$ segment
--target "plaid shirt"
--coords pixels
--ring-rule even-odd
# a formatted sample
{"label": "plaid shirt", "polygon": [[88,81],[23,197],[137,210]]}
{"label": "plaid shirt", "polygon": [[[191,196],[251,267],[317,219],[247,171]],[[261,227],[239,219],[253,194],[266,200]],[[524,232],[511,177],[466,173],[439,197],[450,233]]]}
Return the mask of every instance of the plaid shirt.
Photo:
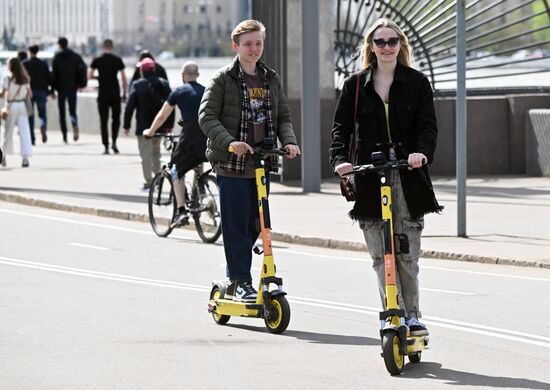
{"label": "plaid shirt", "polygon": [[[239,141],[244,142],[248,141],[249,122],[248,118],[252,117],[252,110],[249,96],[242,68],[239,63],[239,73],[238,78],[241,89],[241,109],[239,135]],[[266,137],[276,140],[276,135],[272,117],[272,105],[271,90],[267,81],[267,70],[261,62],[257,62],[257,67],[262,79],[263,87],[265,90],[264,104],[266,111],[266,122],[267,132]],[[245,154],[240,156],[232,153],[228,162],[219,162],[215,164],[227,172],[233,172],[239,174],[244,174],[245,170],[245,159],[250,157]],[[278,166],[277,156],[270,156],[266,158],[266,163],[270,171],[277,172]]]}

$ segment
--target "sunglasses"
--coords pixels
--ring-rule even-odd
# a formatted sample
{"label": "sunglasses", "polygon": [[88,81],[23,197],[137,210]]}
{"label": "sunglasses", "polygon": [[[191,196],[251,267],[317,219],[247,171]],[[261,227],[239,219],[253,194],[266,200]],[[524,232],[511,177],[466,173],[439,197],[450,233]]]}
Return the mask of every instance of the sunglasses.
{"label": "sunglasses", "polygon": [[383,48],[387,45],[391,48],[392,48],[396,47],[399,42],[399,38],[398,37],[394,37],[389,39],[386,41],[382,39],[374,39],[373,41],[375,45],[379,48]]}

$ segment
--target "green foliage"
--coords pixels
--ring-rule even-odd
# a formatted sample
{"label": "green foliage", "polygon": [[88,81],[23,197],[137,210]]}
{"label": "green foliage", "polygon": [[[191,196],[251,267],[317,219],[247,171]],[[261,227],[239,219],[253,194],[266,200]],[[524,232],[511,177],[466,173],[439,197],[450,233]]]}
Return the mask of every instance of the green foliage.
{"label": "green foliage", "polygon": [[[532,4],[533,15],[544,11],[548,11],[532,19],[531,22],[531,27],[534,29],[544,27],[550,27],[550,14],[544,0],[539,0]],[[535,32],[534,35],[537,41],[550,41],[550,28],[548,28],[543,30]],[[550,1],[546,0],[546,2],[550,8]]]}

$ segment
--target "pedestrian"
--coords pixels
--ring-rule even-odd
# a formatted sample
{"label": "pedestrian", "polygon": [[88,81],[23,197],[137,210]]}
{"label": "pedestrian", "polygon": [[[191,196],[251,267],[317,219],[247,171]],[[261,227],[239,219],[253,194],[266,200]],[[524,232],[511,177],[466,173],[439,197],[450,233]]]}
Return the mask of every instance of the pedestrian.
{"label": "pedestrian", "polygon": [[[259,235],[255,222],[259,218],[252,146],[262,143],[267,137],[274,141],[279,140],[288,153],[288,158],[293,158],[299,155],[300,151],[296,141],[287,100],[278,75],[259,60],[264,50],[265,28],[261,22],[254,20],[245,20],[238,24],[231,34],[232,46],[237,55],[232,63],[219,70],[211,80],[204,93],[199,112],[199,122],[202,130],[208,138],[207,157],[212,164],[216,174],[219,188],[223,237],[229,283],[225,296],[240,301],[256,301],[257,293],[253,286],[250,272],[253,246]],[[277,158],[268,158],[266,162],[266,179],[269,184],[269,172],[277,172]],[[234,149],[234,154],[227,151],[230,146]]]}
{"label": "pedestrian", "polygon": [[198,111],[205,87],[197,82],[199,71],[198,65],[192,61],[187,61],[182,68],[182,78],[184,85],[179,87],[172,92],[155,118],[150,128],[145,130],[143,136],[152,137],[173,111],[176,106],[180,109],[182,129],[176,148],[172,154],[172,161],[175,165],[176,175],[173,181],[178,208],[172,223],[174,227],[186,224],[189,219],[188,211],[185,206],[185,173],[206,161],[206,137],[199,127],[198,120]]}
{"label": "pedestrian", "polygon": [[[111,138],[112,142],[111,147],[114,153],[118,155],[119,151],[116,143],[120,126],[121,102],[121,93],[119,83],[117,76],[120,73],[122,84],[122,100],[126,101],[127,80],[124,71],[125,65],[120,57],[112,53],[113,49],[113,41],[110,39],[105,39],[102,46],[103,54],[93,60],[88,71],[88,79],[98,78],[99,87],[98,96],[97,100],[100,122],[102,142],[104,146],[104,150],[103,154],[109,154],[109,141],[108,126],[109,110],[111,110],[112,117],[111,130]],[[94,76],[94,70],[97,70],[98,76]]]}
{"label": "pedestrian", "polygon": [[152,59],[155,63],[155,74],[156,76],[164,79],[169,82],[167,74],[165,69],[162,65],[157,62],[151,53],[147,50],[142,50],[139,55],[139,59],[137,63],[131,80],[130,85],[137,80],[142,77],[141,74],[139,65],[143,59],[148,58]]}
{"label": "pedestrian", "polygon": [[[39,50],[39,45],[33,45],[28,48],[30,58],[23,63],[31,79],[30,84],[32,92],[32,104],[37,106],[38,115],[40,119],[40,124],[41,138],[43,143],[47,143],[47,112],[46,108],[47,100],[47,96],[53,94],[53,91],[51,85],[51,74],[47,63],[36,56]],[[29,123],[33,144],[35,143],[34,120],[34,111],[29,117]]]}
{"label": "pedestrian", "polygon": [[17,52],[17,56],[22,63],[26,60],[28,59],[27,52],[25,50],[21,50]]}
{"label": "pedestrian", "polygon": [[[432,164],[438,132],[431,86],[426,76],[412,68],[412,51],[408,39],[395,22],[384,18],[376,21],[367,31],[361,50],[362,70],[346,79],[335,111],[330,152],[330,160],[335,172],[342,176],[351,171],[354,164],[371,164],[371,152],[382,151],[388,160],[405,159],[410,164],[411,170],[391,171],[392,203],[394,234],[408,239],[408,251],[406,241],[396,249],[396,261],[399,301],[406,313],[406,323],[413,335],[428,335],[428,329],[417,319],[421,317],[419,300],[418,261],[420,254],[420,239],[424,224],[423,214],[442,211],[433,192],[427,164]],[[385,273],[379,177],[375,172],[355,177],[356,202],[349,214],[352,219],[358,221],[363,231],[378,279],[379,290],[383,306],[385,306]],[[354,133],[356,118],[358,122],[358,143],[357,158],[352,162],[348,156],[351,149],[350,140]],[[356,95],[358,101],[355,109]]]}
{"label": "pedestrian", "polygon": [[73,130],[73,140],[76,142],[79,138],[79,132],[77,112],[77,90],[85,87],[87,83],[87,67],[81,56],[69,48],[67,38],[61,37],[58,41],[59,50],[55,55],[52,62],[52,84],[58,95],[58,99],[59,119],[64,143],[68,143],[67,133],[68,133],[65,116],[65,102],[68,102],[70,118]]}
{"label": "pedestrian", "polygon": [[[140,70],[142,77],[132,84],[129,91],[128,99],[124,115],[124,132],[128,136],[134,110],[136,110],[136,124],[135,133],[137,137],[141,161],[144,182],[142,190],[148,190],[154,177],[160,170],[160,138],[148,139],[143,136],[143,131],[150,127],[156,115],[163,105],[170,93],[170,89],[167,80],[155,76],[155,62],[149,58],[145,58],[140,63]],[[161,131],[166,132],[171,131],[174,121],[174,115],[171,115],[168,119],[161,127]]]}
{"label": "pedestrian", "polygon": [[[2,89],[0,93],[0,97],[6,99],[8,113],[5,125],[5,130],[2,140],[2,147],[7,155],[13,151],[13,136],[15,124],[18,126],[20,139],[20,153],[22,157],[22,167],[29,167],[29,159],[32,154],[32,145],[27,111],[25,101],[28,96],[32,97],[32,92],[29,84],[30,79],[24,67],[19,58],[15,57],[9,60],[8,65],[9,74],[4,79],[2,85]],[[1,163],[3,166],[7,166],[5,156]]]}

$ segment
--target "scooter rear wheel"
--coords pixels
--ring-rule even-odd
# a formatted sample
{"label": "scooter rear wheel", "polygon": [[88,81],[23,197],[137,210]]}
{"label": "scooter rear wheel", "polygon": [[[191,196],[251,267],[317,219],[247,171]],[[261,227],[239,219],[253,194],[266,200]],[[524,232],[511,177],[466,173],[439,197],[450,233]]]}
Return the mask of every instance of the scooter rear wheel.
{"label": "scooter rear wheel", "polygon": [[417,352],[417,353],[409,355],[408,356],[410,362],[413,363],[419,363],[421,360],[421,352]]}
{"label": "scooter rear wheel", "polygon": [[276,334],[280,334],[285,331],[289,324],[290,318],[290,307],[288,302],[286,298],[282,295],[278,295],[271,298],[271,304],[273,308],[272,312],[268,318],[264,318],[265,325],[270,332]]}
{"label": "scooter rear wheel", "polygon": [[397,332],[390,331],[385,333],[382,340],[382,348],[385,365],[388,371],[392,375],[399,375],[402,371],[404,364],[404,356],[400,354],[400,341]]}
{"label": "scooter rear wheel", "polygon": [[[230,317],[229,315],[225,315],[217,314],[214,309],[213,313],[212,311],[212,316],[215,322],[220,325],[224,325],[225,324],[229,321]],[[215,287],[212,292],[211,297],[211,299],[220,299],[222,294],[221,293],[220,289],[217,287]]]}

